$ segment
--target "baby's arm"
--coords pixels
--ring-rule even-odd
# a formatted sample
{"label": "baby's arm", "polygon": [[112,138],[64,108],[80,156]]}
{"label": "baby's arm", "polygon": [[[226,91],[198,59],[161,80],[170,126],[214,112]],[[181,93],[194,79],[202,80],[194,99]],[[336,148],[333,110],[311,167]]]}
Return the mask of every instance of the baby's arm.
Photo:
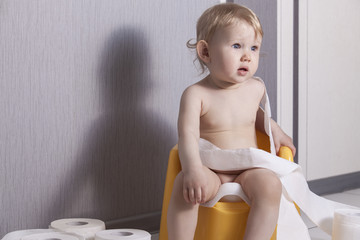
{"label": "baby's arm", "polygon": [[[291,138],[285,133],[275,121],[271,118],[270,119],[271,129],[273,137],[275,147],[277,154],[279,151],[281,146],[286,146],[290,148],[292,151],[294,157],[296,153],[296,149]],[[256,128],[261,131],[265,133],[264,124],[264,113],[263,109],[259,108],[257,115],[256,122]]]}
{"label": "baby's arm", "polygon": [[178,143],[179,153],[182,169],[184,175],[183,192],[185,200],[194,204],[204,202],[207,182],[206,176],[203,170],[203,166],[200,158],[198,142],[199,142],[200,134],[199,128],[202,102],[198,92],[196,88],[190,87],[184,91],[181,99],[178,122],[178,129],[179,139]]}

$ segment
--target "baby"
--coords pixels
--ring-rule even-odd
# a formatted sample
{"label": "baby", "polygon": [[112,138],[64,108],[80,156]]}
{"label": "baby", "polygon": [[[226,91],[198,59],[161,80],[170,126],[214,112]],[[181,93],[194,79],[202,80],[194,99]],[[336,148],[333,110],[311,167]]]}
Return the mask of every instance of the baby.
{"label": "baby", "polygon": [[[196,49],[198,59],[203,70],[208,69],[209,73],[205,78],[186,89],[181,98],[178,126],[179,138],[178,145],[182,170],[176,178],[168,211],[168,231],[170,240],[182,240],[193,239],[196,227],[198,210],[199,205],[213,199],[222,183],[235,182],[240,183],[251,204],[251,208],[248,219],[244,239],[249,240],[267,240],[271,238],[277,223],[282,188],[282,184],[276,174],[270,170],[262,168],[253,168],[235,171],[218,171],[204,166],[201,160],[199,152],[199,139],[205,140],[223,149],[257,148],[256,129],[264,132],[264,111],[258,106],[265,93],[264,83],[258,78],[253,77],[258,68],[259,56],[263,33],[260,23],[256,15],[249,9],[240,5],[227,3],[214,6],[204,12],[197,22],[197,40],[195,44],[188,43],[188,47]],[[274,121],[270,119],[271,128],[276,150],[282,145],[289,146],[295,155],[295,148],[290,137],[288,137]]]}

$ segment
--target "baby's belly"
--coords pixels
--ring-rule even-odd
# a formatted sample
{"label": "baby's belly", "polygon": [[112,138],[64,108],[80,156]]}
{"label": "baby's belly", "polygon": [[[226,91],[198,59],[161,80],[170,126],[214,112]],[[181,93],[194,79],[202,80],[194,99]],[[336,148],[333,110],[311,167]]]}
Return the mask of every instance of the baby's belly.
{"label": "baby's belly", "polygon": [[200,136],[200,137],[210,142],[218,147],[222,149],[233,149],[248,148],[252,147],[253,148],[257,148],[257,145],[256,134],[255,130],[247,131],[241,131],[239,130],[235,131],[230,131],[207,132],[201,131]]}

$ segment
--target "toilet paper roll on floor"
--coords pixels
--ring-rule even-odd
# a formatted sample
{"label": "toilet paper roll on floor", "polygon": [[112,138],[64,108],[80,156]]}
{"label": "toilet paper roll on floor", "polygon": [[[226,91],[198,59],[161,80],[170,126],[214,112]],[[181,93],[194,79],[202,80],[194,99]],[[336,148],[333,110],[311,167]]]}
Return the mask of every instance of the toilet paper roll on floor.
{"label": "toilet paper roll on floor", "polygon": [[26,236],[23,237],[19,240],[83,240],[83,238],[66,233],[54,232],[48,232],[50,233],[45,233],[33,234]]}
{"label": "toilet paper roll on floor", "polygon": [[29,229],[27,230],[20,230],[11,232],[5,235],[1,240],[19,240],[23,237],[28,236],[33,234],[50,233],[58,232],[57,230],[53,229]]}
{"label": "toilet paper roll on floor", "polygon": [[105,230],[105,225],[103,221],[95,219],[81,218],[71,218],[67,219],[62,219],[51,222],[50,227],[50,228],[62,231],[68,233],[72,233],[81,236],[85,238],[85,240],[92,240],[95,238],[95,234],[100,231]]}
{"label": "toilet paper roll on floor", "polygon": [[335,211],[334,215],[333,228],[332,236],[332,240],[359,240],[360,238],[360,210],[350,209],[340,209]]}
{"label": "toilet paper roll on floor", "polygon": [[143,230],[133,229],[114,229],[112,230],[106,230],[96,233],[95,240],[151,240],[151,235],[147,232]]}

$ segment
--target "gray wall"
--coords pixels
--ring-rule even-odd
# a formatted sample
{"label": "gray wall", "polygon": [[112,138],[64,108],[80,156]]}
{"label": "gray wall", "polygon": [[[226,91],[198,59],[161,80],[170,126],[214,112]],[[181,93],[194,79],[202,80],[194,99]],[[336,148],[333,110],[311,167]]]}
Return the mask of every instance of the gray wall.
{"label": "gray wall", "polygon": [[[213,0],[184,0],[180,1],[142,0],[1,0],[0,5],[0,197],[0,237],[8,232],[20,229],[45,228],[52,220],[68,217],[83,217],[98,218],[107,222],[160,211],[169,149],[177,142],[176,124],[180,95],[185,87],[201,78],[192,63],[194,55],[186,49],[185,44],[188,39],[195,37],[195,22],[202,12],[217,1]],[[268,53],[264,58],[259,73],[272,87],[276,76],[267,64],[270,60]],[[269,34],[265,28],[265,37],[276,36],[276,32]],[[275,98],[274,87],[270,89],[271,99]]]}
{"label": "gray wall", "polygon": [[107,221],[151,212],[160,211],[169,149],[177,142],[176,123],[180,96],[184,88],[197,80],[198,74],[192,63],[194,57],[186,48],[186,41],[195,36],[195,24],[199,15],[215,1],[206,0],[194,1],[129,0],[125,1],[111,0],[1,0],[0,5],[0,141],[0,198],[0,237],[7,232],[19,229],[45,227],[54,219],[69,217],[86,217],[97,218]]}

